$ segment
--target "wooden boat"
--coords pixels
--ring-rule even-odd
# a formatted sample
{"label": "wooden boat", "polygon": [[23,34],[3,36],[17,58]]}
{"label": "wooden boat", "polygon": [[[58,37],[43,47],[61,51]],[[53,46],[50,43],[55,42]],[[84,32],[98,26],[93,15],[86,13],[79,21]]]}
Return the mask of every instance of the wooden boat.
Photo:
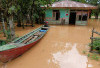
{"label": "wooden boat", "polygon": [[48,30],[48,27],[40,26],[42,27],[40,27],[33,31],[17,39],[6,45],[0,46],[0,61],[5,62],[7,62],[11,60],[16,58],[21,55],[28,50],[34,45],[45,35]]}

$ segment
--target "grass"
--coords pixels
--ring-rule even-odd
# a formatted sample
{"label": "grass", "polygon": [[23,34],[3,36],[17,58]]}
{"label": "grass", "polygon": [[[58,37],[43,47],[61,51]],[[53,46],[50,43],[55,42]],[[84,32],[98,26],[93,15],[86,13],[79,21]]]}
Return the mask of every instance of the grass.
{"label": "grass", "polygon": [[91,59],[94,60],[99,61],[100,57],[96,54],[92,54]]}
{"label": "grass", "polygon": [[[94,39],[93,44],[89,44],[90,47],[93,46],[93,49],[92,54],[90,53],[86,55],[93,60],[97,60],[96,61],[100,60],[100,40],[95,40]],[[85,50],[84,52],[83,50],[83,54],[86,54]],[[98,38],[99,38],[99,37],[98,36]]]}
{"label": "grass", "polygon": [[86,55],[89,57],[90,57],[90,54]]}
{"label": "grass", "polygon": [[86,51],[83,51],[83,54],[86,54]]}
{"label": "grass", "polygon": [[[95,40],[94,39],[93,44],[89,44],[90,47],[93,46],[93,51],[91,52],[98,52],[96,53],[100,54],[100,40]],[[100,39],[99,36],[98,39]]]}
{"label": "grass", "polygon": [[92,61],[93,60],[99,61],[100,59],[100,55],[99,55],[95,53],[88,53],[85,51],[83,51],[83,54],[86,54],[88,58],[89,57]]}

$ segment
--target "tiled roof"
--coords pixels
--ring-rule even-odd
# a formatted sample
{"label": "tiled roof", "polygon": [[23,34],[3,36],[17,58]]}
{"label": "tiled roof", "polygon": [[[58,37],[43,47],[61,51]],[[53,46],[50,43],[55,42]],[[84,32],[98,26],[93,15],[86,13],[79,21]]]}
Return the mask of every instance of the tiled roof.
{"label": "tiled roof", "polygon": [[54,3],[49,7],[56,8],[67,8],[80,9],[97,9],[97,6],[95,6],[88,4],[78,2],[74,1],[59,1]]}

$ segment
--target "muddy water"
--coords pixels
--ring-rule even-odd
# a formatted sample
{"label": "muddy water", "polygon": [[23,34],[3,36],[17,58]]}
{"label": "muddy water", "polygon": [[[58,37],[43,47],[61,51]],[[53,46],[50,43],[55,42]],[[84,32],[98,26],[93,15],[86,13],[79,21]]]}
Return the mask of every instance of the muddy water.
{"label": "muddy water", "polygon": [[[47,33],[44,37],[43,39],[28,51],[21,56],[12,61],[7,63],[8,64],[2,65],[1,63],[1,68],[100,68],[100,61],[90,60],[92,59],[88,58],[85,54],[83,54],[84,49],[86,51],[90,50],[89,49],[88,44],[90,41],[90,39],[92,27],[96,27],[94,28],[98,31],[100,31],[100,20],[89,20],[89,22],[90,22],[88,26],[65,26],[55,25],[51,25],[51,27]],[[24,33],[24,30],[20,31],[19,32],[19,33],[23,31]],[[26,30],[25,34],[27,32]],[[31,30],[30,28],[29,30]]]}
{"label": "muddy water", "polygon": [[[39,25],[35,24],[35,27],[28,26],[24,28],[26,29],[21,28],[23,27],[17,27],[16,25],[18,24],[15,23],[15,32],[17,33],[15,33],[17,37],[23,36],[24,35],[28,33],[41,26],[42,25]],[[3,33],[0,34],[0,39],[2,39],[6,40],[6,36],[5,38]],[[0,23],[0,25],[1,25],[1,24]]]}
{"label": "muddy water", "polygon": [[35,27],[28,26],[24,28],[26,29],[24,29],[21,27],[15,27],[15,31],[17,36],[19,36],[19,37],[24,35],[28,33],[41,26],[42,25],[39,25],[35,24]]}

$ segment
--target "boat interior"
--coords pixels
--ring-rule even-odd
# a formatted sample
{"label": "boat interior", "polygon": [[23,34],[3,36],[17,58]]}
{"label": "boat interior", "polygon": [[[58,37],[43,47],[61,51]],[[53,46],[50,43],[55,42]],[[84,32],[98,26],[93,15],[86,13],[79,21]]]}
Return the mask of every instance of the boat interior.
{"label": "boat interior", "polygon": [[43,37],[46,32],[47,32],[48,28],[49,27],[45,27],[41,26],[43,27],[38,28],[35,30],[25,35],[10,43],[2,46],[0,47],[0,51],[6,50],[10,49],[24,46],[34,42],[38,40],[42,37]]}

